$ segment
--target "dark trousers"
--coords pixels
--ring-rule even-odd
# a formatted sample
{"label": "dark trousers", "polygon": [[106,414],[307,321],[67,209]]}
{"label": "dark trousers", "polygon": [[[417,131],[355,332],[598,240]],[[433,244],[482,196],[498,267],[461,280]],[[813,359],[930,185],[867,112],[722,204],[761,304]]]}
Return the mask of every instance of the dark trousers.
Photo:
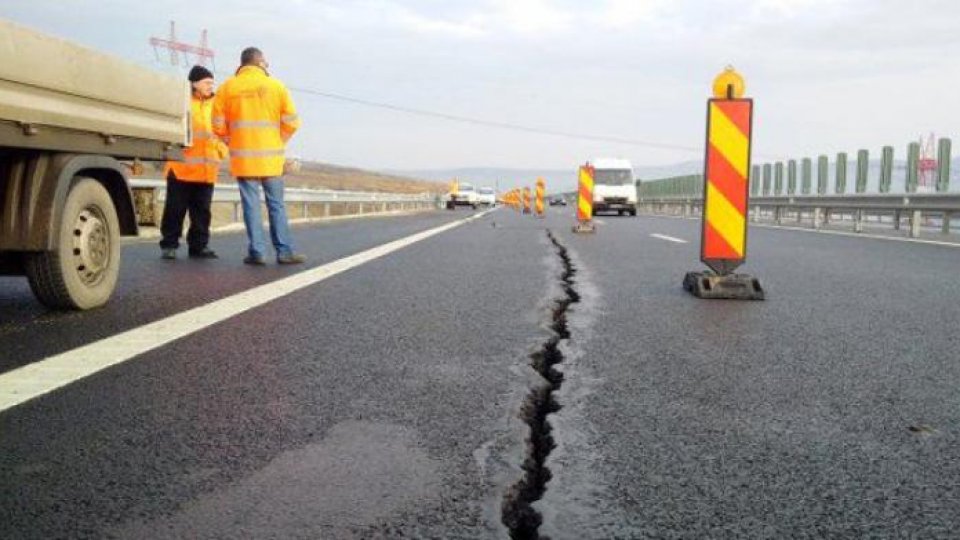
{"label": "dark trousers", "polygon": [[198,252],[207,247],[209,241],[211,218],[211,205],[214,186],[208,183],[179,181],[171,171],[167,178],[166,199],[161,224],[162,239],[159,246],[164,249],[177,249],[182,232],[184,219],[188,212],[190,217],[190,227],[186,237],[190,252]]}

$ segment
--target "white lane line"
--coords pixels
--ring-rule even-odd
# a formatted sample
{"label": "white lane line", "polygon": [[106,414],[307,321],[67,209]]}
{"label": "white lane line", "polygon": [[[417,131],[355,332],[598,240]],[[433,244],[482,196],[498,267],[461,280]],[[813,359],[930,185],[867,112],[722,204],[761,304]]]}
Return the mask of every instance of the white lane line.
{"label": "white lane line", "polygon": [[682,239],[670,236],[654,233],[650,235],[651,237],[671,242],[683,244],[689,243],[687,241]]}
{"label": "white lane line", "polygon": [[483,217],[488,211],[388,243],[351,256],[280,279],[116,335],[42,360],[0,375],[0,412],[6,410],[101,371],[250,310],[439,234]]}
{"label": "white lane line", "polygon": [[[960,248],[960,242],[942,241],[916,238],[902,237],[865,233],[858,233],[850,231],[833,230],[825,229],[815,229],[807,227],[797,227],[750,222],[748,227],[756,227],[769,229],[831,235],[878,240],[922,244],[956,248]],[[647,214],[647,217],[665,218],[695,221],[700,221],[701,217],[690,217],[665,215]]]}
{"label": "white lane line", "polygon": [[845,231],[807,228],[753,223],[752,226],[771,229],[822,234],[879,240],[932,245],[949,247],[960,248],[960,243],[956,242],[941,241],[915,238],[888,236],[865,233],[860,233]]}

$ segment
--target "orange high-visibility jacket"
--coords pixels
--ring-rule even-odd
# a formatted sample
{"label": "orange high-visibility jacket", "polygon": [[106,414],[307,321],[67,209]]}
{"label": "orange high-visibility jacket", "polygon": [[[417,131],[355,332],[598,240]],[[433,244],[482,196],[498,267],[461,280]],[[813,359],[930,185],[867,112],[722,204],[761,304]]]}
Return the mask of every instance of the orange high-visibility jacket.
{"label": "orange high-visibility jacket", "polygon": [[184,161],[168,161],[164,173],[165,178],[171,170],[178,180],[189,182],[215,183],[218,175],[220,163],[226,155],[226,147],[213,133],[211,123],[213,104],[213,99],[202,99],[194,95],[191,101],[191,107],[193,142],[191,146],[183,150]]}
{"label": "orange high-visibility jacket", "polygon": [[231,174],[236,177],[275,177],[283,175],[285,143],[301,125],[288,90],[279,80],[270,77],[262,68],[255,66],[244,66],[238,70],[237,75],[228,80],[219,88],[214,102],[212,123],[214,132],[228,142],[230,151]]}

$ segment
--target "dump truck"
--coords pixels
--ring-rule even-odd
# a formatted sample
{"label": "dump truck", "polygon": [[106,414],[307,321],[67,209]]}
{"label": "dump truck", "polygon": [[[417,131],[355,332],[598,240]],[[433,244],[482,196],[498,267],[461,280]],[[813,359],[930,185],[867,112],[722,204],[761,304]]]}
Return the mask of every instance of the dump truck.
{"label": "dump truck", "polygon": [[0,275],[25,275],[36,298],[53,309],[89,309],[106,304],[115,289],[120,269],[120,237],[138,235],[138,223],[127,175],[139,162],[182,158],[182,147],[190,145],[189,86],[185,79],[161,73],[0,19],[0,155]]}

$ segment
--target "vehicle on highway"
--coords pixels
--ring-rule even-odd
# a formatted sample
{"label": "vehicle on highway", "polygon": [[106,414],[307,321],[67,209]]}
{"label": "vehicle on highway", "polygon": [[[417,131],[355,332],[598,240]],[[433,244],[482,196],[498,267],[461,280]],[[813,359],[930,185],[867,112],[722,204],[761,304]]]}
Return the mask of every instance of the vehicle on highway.
{"label": "vehicle on highway", "polygon": [[26,275],[35,296],[48,307],[62,309],[90,309],[106,303],[114,291],[120,268],[120,236],[135,236],[139,232],[134,202],[127,180],[128,171],[141,166],[137,160],[182,159],[182,147],[190,145],[189,86],[184,78],[167,75],[1,20],[0,33],[6,53],[0,71],[0,275]]}
{"label": "vehicle on highway", "polygon": [[613,211],[623,215],[637,216],[637,193],[632,165],[629,160],[613,158],[598,158],[591,162],[594,172],[593,213]]}
{"label": "vehicle on highway", "polygon": [[480,206],[491,207],[495,207],[497,203],[497,197],[495,189],[490,187],[482,187],[477,190],[477,199]]}
{"label": "vehicle on highway", "polygon": [[469,206],[476,210],[479,205],[479,197],[477,192],[473,185],[464,182],[460,182],[455,180],[452,185],[450,194],[448,195],[447,208],[452,210],[459,206]]}
{"label": "vehicle on highway", "polygon": [[550,199],[549,204],[551,206],[566,206],[567,204],[566,200],[562,197],[555,197]]}

